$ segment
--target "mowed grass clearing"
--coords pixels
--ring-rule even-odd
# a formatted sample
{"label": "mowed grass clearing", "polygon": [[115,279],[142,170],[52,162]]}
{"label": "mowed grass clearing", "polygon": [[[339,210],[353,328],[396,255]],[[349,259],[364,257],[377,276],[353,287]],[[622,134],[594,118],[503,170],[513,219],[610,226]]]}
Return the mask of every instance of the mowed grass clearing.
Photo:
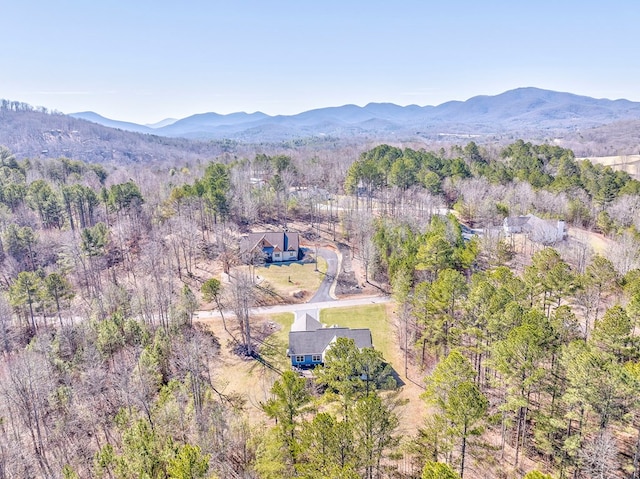
{"label": "mowed grass clearing", "polygon": [[[393,338],[391,333],[385,304],[369,304],[371,305],[321,309],[320,314],[320,321],[327,326],[336,325],[353,329],[367,328],[371,330],[374,347],[381,352],[389,362],[393,356]],[[291,312],[269,315],[270,320],[277,323],[281,327],[264,341],[266,346],[276,354],[277,350],[284,357],[288,342],[288,336],[295,317]]]}
{"label": "mowed grass clearing", "polygon": [[[397,345],[390,319],[393,307],[389,304],[368,304],[363,306],[327,308],[320,311],[320,319],[324,324],[355,328],[369,328],[372,333],[374,347],[382,353],[386,361],[390,362],[398,374],[403,370],[403,357]],[[266,419],[259,405],[270,397],[271,384],[280,377],[277,373],[256,361],[243,360],[232,354],[224,347],[223,360],[219,367],[220,377],[225,379],[227,386],[225,392],[235,392],[246,398],[247,412],[251,423],[258,424]],[[262,324],[272,322],[272,333],[267,335],[260,346],[260,353],[264,360],[281,371],[290,370],[290,361],[286,354],[289,333],[294,320],[294,313],[279,313],[261,316]],[[420,422],[415,419],[424,417],[425,411],[424,402],[420,399],[422,380],[417,376],[408,381],[402,377],[397,378],[405,383],[400,392],[400,398],[408,401],[399,413],[400,421],[399,432],[408,436],[414,435]],[[222,329],[220,324],[216,324],[218,330]],[[227,334],[223,331],[217,331],[222,335]]]}
{"label": "mowed grass clearing", "polygon": [[372,334],[372,338],[375,349],[381,352],[387,361],[390,361],[393,356],[393,336],[391,333],[385,304],[369,304],[364,306],[331,308],[324,309],[320,311],[320,321],[325,324],[330,325],[336,325],[353,329],[364,328],[369,328]]}
{"label": "mowed grass clearing", "polygon": [[287,296],[296,291],[305,291],[313,295],[317,290],[325,276],[327,269],[327,263],[323,258],[319,257],[316,271],[316,263],[274,263],[261,267],[255,268],[255,274],[259,277],[259,281],[263,280],[269,283],[277,292],[283,296]]}

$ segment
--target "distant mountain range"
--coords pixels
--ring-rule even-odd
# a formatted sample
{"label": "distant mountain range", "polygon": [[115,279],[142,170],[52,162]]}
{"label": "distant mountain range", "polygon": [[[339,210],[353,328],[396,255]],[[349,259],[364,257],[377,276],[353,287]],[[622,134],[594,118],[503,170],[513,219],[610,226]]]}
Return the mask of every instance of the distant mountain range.
{"label": "distant mountain range", "polygon": [[400,106],[389,103],[371,103],[363,107],[352,105],[316,109],[293,115],[270,116],[260,112],[226,114],[204,113],[177,120],[166,120],[155,125],[141,125],[104,118],[93,112],[74,113],[70,116],[118,129],[163,136],[206,140],[217,139],[228,139],[244,142],[262,142],[285,141],[297,138],[328,136],[341,138],[363,136],[393,136],[399,139],[414,136],[431,137],[435,135],[497,135],[508,131],[529,132],[535,130],[573,130],[597,126],[621,120],[640,119],[640,103],[623,100],[593,99],[589,97],[528,87],[511,90],[495,96],[477,96],[464,101],[452,101],[436,106]]}
{"label": "distant mountain range", "polygon": [[507,143],[519,138],[540,142],[550,141],[571,148],[581,156],[600,154],[608,155],[637,153],[640,149],[640,103],[623,100],[599,99],[533,88],[521,88],[493,96],[478,96],[465,101],[452,101],[436,106],[400,106],[388,103],[371,103],[363,107],[350,105],[312,110],[295,115],[270,116],[260,112],[227,114],[205,113],[181,119],[168,119],[153,125],[142,125],[109,119],[91,111],[67,115],[13,101],[0,100],[0,142],[19,157],[44,158],[65,156],[89,161],[174,163],[176,158],[182,161],[203,161],[228,153],[237,156],[252,156],[258,149],[262,152],[289,152],[293,148],[313,155],[315,151],[344,148],[349,154],[382,142],[415,148],[445,147],[452,144],[464,144],[472,139],[478,143]]}

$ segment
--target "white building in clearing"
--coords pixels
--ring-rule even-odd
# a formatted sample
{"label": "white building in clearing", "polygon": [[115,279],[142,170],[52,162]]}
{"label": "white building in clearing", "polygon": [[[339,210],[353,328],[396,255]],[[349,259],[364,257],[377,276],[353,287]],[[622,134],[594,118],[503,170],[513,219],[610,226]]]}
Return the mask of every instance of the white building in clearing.
{"label": "white building in clearing", "polygon": [[567,235],[565,220],[548,220],[542,219],[532,214],[524,216],[518,216],[505,218],[503,222],[503,228],[505,235],[510,236],[514,234],[526,234],[531,241],[545,245],[555,244],[565,239]]}
{"label": "white building in clearing", "polygon": [[252,233],[245,237],[241,246],[241,251],[243,255],[249,255],[255,252],[261,252],[268,263],[274,262],[295,261],[300,259],[300,254],[299,233],[283,232],[270,232]]}

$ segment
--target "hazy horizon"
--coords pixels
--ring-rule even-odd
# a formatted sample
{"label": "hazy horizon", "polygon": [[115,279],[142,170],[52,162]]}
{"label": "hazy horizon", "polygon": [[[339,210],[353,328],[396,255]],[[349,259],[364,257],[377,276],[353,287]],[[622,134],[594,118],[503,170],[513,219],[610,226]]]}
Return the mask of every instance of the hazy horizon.
{"label": "hazy horizon", "polygon": [[594,1],[538,2],[534,3],[458,1],[434,4],[412,0],[398,3],[330,0],[320,3],[282,1],[268,2],[248,1],[241,4],[218,4],[194,0],[179,5],[168,2],[88,2],[73,0],[60,4],[35,0],[31,2],[11,2],[3,7],[4,18],[28,19],[28,23],[16,21],[6,22],[0,56],[7,73],[0,80],[0,97],[70,113],[92,111],[111,119],[146,124],[203,113],[262,112],[269,115],[290,115],[314,109],[351,104],[386,103],[426,106],[483,95],[492,95],[527,86],[599,98],[640,100],[640,86],[636,81],[640,66],[631,60],[636,56],[635,19],[640,15],[640,5],[619,0],[606,5]]}

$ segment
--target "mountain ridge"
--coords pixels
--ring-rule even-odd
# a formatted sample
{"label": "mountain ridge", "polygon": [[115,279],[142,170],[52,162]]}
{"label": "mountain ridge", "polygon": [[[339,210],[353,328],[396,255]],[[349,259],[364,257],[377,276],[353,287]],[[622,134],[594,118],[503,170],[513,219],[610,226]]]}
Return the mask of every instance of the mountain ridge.
{"label": "mountain ridge", "polygon": [[111,120],[90,111],[69,115],[15,101],[0,100],[0,143],[22,158],[68,157],[91,161],[122,162],[172,162],[176,157],[186,161],[197,161],[223,154],[246,155],[256,150],[289,151],[293,148],[306,148],[314,151],[386,143],[414,148],[446,147],[469,138],[480,144],[505,143],[520,138],[526,141],[547,142],[572,148],[582,156],[600,152],[606,155],[637,153],[640,143],[640,103],[623,99],[611,100],[527,87],[492,96],[482,94],[463,101],[450,101],[437,106],[397,105],[390,103],[369,103],[365,106],[349,105],[311,110],[294,115],[270,116],[261,112],[228,114],[206,113],[151,126]]}
{"label": "mountain ridge", "polygon": [[[109,119],[92,112],[75,113],[70,116],[125,130],[171,137],[179,137],[204,140],[221,139],[230,139],[238,141],[280,141],[288,139],[281,136],[273,137],[274,125],[288,129],[288,137],[300,137],[318,135],[342,135],[345,129],[375,135],[376,125],[385,124],[385,129],[406,135],[413,130],[433,133],[439,127],[462,127],[464,134],[478,128],[481,133],[519,129],[551,128],[570,129],[599,126],[610,122],[640,118],[640,102],[634,102],[624,99],[598,99],[566,92],[559,92],[532,87],[521,87],[495,95],[478,95],[463,101],[456,100],[445,102],[436,106],[400,105],[387,102],[371,102],[363,106],[350,104],[313,109],[292,115],[268,115],[261,112],[220,114],[213,112],[200,113],[179,119],[168,125],[154,128],[129,122]],[[266,138],[260,138],[261,130],[265,132]]]}

